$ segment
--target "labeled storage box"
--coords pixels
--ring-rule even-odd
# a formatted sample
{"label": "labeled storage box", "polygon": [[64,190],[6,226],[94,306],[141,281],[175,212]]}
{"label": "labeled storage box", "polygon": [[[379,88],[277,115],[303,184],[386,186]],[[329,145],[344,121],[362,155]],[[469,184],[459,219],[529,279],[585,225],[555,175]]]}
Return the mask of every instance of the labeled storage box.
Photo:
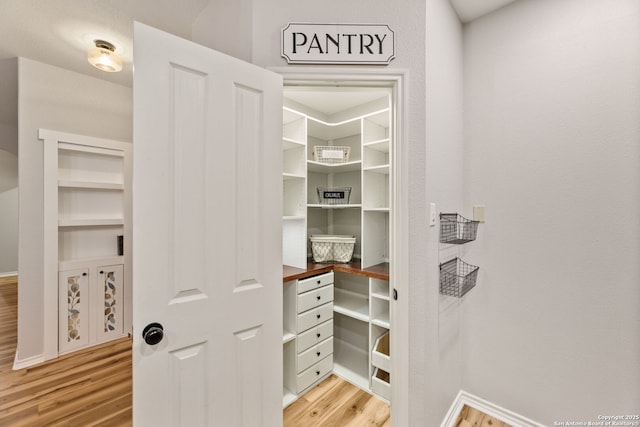
{"label": "labeled storage box", "polygon": [[319,263],[326,262],[335,262],[346,263],[351,261],[355,246],[356,240],[355,236],[345,235],[311,235],[310,238],[313,258],[315,262]]}
{"label": "labeled storage box", "polygon": [[317,187],[317,192],[320,204],[333,205],[348,204],[352,187]]}
{"label": "labeled storage box", "polygon": [[340,163],[345,163],[349,161],[349,157],[351,148],[348,146],[314,146],[313,152],[314,160],[321,163],[335,164]]}

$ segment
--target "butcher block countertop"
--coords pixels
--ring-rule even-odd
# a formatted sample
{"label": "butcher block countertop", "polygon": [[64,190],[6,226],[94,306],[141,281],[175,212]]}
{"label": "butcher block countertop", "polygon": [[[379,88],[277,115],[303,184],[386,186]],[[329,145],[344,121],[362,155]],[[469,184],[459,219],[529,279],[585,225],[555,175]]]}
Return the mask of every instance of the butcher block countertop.
{"label": "butcher block countertop", "polygon": [[337,263],[333,264],[327,263],[316,263],[309,261],[306,269],[297,268],[285,265],[283,267],[283,282],[306,278],[331,271],[337,271],[369,277],[385,280],[389,281],[389,263],[382,263],[363,269],[360,262],[342,263]]}

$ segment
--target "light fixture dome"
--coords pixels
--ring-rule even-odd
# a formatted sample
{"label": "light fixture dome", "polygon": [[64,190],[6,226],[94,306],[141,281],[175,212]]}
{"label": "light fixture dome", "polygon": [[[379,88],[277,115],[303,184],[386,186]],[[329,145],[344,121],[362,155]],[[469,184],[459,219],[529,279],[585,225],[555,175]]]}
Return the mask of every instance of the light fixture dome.
{"label": "light fixture dome", "polygon": [[106,72],[118,72],[122,70],[122,59],[115,52],[115,46],[107,41],[99,40],[94,40],[95,46],[88,51],[88,62],[95,67]]}

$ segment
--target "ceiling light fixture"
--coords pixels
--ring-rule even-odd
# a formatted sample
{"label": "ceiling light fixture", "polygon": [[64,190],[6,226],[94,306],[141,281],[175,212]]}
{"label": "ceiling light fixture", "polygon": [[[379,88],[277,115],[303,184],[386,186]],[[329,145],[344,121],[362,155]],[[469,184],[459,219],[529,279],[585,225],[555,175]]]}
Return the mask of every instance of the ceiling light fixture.
{"label": "ceiling light fixture", "polygon": [[88,51],[88,62],[95,67],[106,72],[118,72],[122,70],[122,60],[119,55],[115,53],[115,46],[111,43],[101,40],[94,40],[95,46]]}

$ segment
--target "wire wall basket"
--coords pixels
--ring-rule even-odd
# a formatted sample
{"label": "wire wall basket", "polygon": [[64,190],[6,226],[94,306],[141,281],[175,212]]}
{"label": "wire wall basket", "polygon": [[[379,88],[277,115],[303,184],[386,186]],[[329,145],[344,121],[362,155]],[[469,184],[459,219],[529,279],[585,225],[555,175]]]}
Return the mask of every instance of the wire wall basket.
{"label": "wire wall basket", "polygon": [[460,298],[470,291],[476,284],[479,267],[468,264],[463,261],[459,258],[454,258],[444,263],[440,264],[440,293],[444,295]]}
{"label": "wire wall basket", "polygon": [[440,243],[461,244],[475,240],[476,238],[479,221],[470,220],[456,213],[440,213]]}

